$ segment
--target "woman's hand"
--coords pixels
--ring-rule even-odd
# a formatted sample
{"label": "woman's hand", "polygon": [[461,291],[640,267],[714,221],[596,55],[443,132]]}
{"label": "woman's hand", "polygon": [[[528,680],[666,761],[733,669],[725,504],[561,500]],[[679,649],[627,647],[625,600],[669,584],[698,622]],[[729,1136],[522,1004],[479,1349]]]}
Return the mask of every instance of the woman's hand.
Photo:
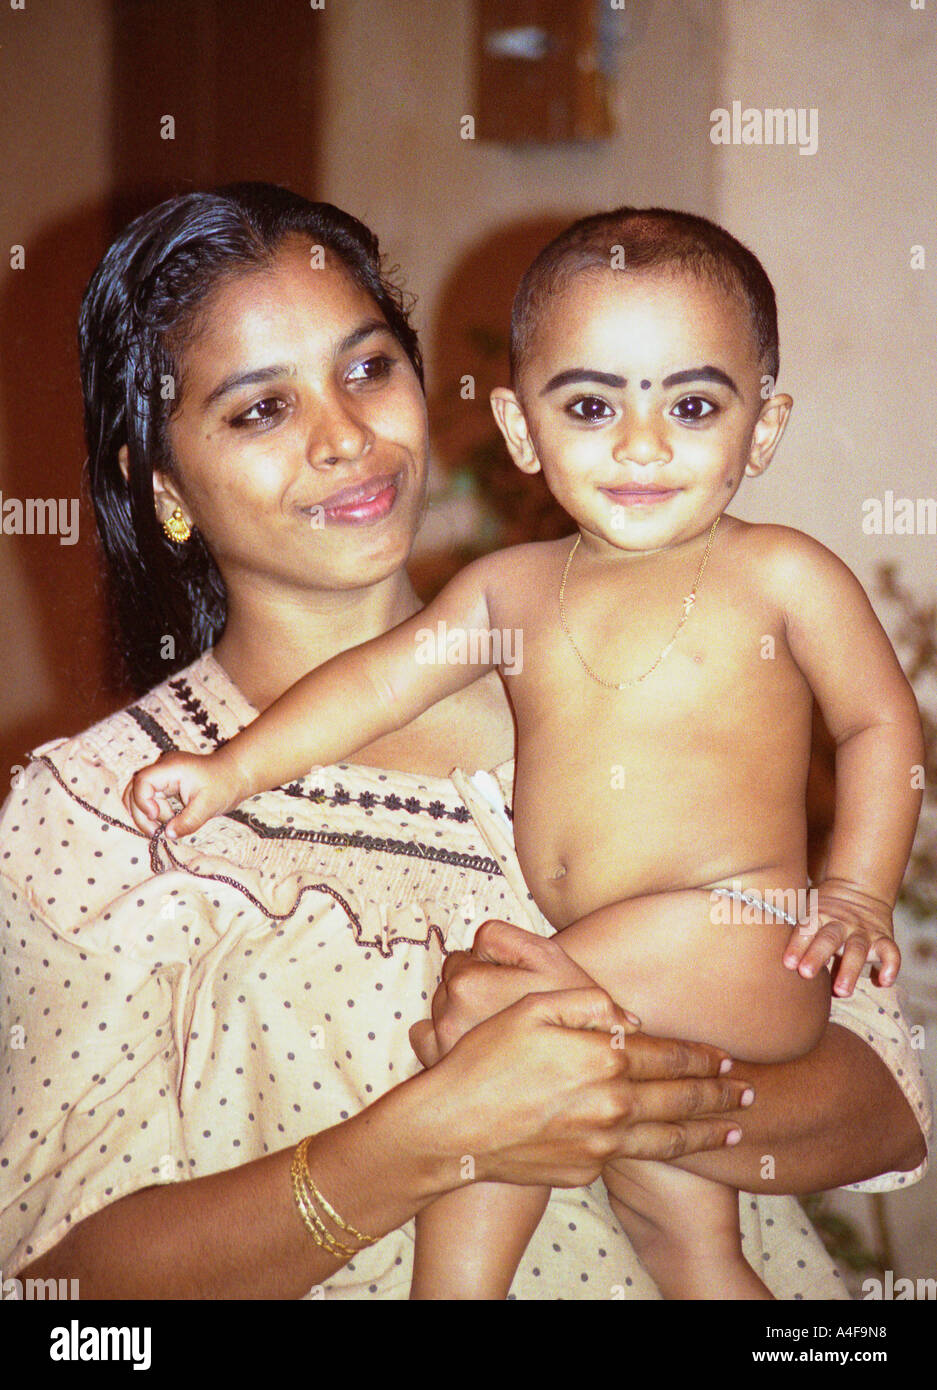
{"label": "woman's hand", "polygon": [[137,772],[123,793],[123,803],[139,829],[151,836],[163,823],[168,837],[173,839],[193,832],[208,820],[238,805],[245,795],[243,779],[232,759],[219,750],[209,755],[169,754]]}
{"label": "woman's hand", "polygon": [[[504,1164],[503,1144],[519,1124],[547,1124],[524,1149],[525,1177],[500,1170],[484,1174],[498,1181],[543,1182],[561,1186],[592,1180],[601,1169],[600,1155],[664,1160],[737,1142],[739,1122],[723,1118],[727,1112],[751,1103],[750,1085],[725,1076],[732,1063],[720,1048],[651,1037],[638,1032],[638,1021],[621,1009],[554,942],[501,922],[488,922],[477,932],[473,953],[454,953],[445,964],[442,982],[433,1001],[433,1021],[425,1020],[410,1029],[411,1043],[432,1077],[439,1079],[444,1102],[463,1106],[448,1122],[457,1133],[465,1111],[479,1115],[477,1144],[483,1145],[496,1135],[501,1142],[487,1161]],[[472,1080],[463,1073],[466,1066],[483,1067],[480,1099],[472,1093]],[[446,1087],[454,1087],[456,1100],[448,1102]],[[557,1163],[565,1164],[566,1177],[558,1176]],[[495,1089],[490,1104],[485,1099],[492,1084]]]}
{"label": "woman's hand", "polygon": [[[409,1035],[413,1049],[424,1066],[431,1066],[450,1050],[458,1039],[485,1019],[531,993],[596,987],[596,982],[562,950],[555,938],[544,938],[505,922],[490,920],[478,928],[471,952],[455,951],[444,960],[441,982],[431,1002],[432,1020],[423,1020],[412,1026]],[[636,1028],[641,1021],[625,1010],[625,1016]]]}
{"label": "woman's hand", "polygon": [[742,1104],[747,1084],[718,1074],[724,1055],[714,1048],[639,1037],[621,1009],[598,987],[528,995],[467,1032],[438,1064],[416,1078],[432,1095],[426,1110],[452,1164],[472,1158],[471,1180],[571,1187],[592,1182],[612,1157],[668,1159],[725,1144],[738,1124],[721,1116]]}

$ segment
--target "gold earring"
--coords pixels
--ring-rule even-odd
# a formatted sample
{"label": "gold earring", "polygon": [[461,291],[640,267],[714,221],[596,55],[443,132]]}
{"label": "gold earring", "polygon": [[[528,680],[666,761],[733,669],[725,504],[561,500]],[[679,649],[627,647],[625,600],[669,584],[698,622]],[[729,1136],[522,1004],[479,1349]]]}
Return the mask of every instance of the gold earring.
{"label": "gold earring", "polygon": [[169,518],[163,520],[162,525],[166,536],[174,542],[180,544],[187,542],[191,535],[191,528],[178,505]]}

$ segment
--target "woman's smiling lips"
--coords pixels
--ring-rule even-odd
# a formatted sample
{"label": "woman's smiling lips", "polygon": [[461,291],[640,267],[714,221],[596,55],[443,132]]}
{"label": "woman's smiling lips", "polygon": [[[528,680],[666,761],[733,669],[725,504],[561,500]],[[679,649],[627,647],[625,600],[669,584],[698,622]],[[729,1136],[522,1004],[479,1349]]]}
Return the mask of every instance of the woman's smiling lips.
{"label": "woman's smiling lips", "polygon": [[397,498],[401,475],[397,473],[371,478],[360,484],[337,491],[313,506],[304,510],[316,516],[324,514],[327,521],[342,523],[366,523],[381,519],[390,512]]}

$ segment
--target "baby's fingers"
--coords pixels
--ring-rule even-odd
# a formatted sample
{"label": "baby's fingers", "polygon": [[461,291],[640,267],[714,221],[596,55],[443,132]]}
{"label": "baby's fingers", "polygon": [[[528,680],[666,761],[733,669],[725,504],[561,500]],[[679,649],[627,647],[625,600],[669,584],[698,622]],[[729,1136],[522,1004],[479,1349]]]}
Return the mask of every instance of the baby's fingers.
{"label": "baby's fingers", "polygon": [[783,963],[787,968],[794,969],[798,967],[815,938],[818,930],[817,920],[813,919],[802,923],[791,933],[783,955]]}
{"label": "baby's fingers", "polygon": [[167,838],[174,839],[193,833],[222,809],[223,803],[205,787],[195,791],[182,810],[173,816],[166,825]]}
{"label": "baby's fingers", "polygon": [[[803,978],[812,978],[827,964],[842,946],[846,935],[846,930],[843,924],[836,920],[823,922],[816,930],[811,925],[801,930],[807,934],[805,948],[799,955],[798,972]],[[784,958],[787,965],[787,951]]]}
{"label": "baby's fingers", "polygon": [[155,784],[146,776],[144,771],[136,775],[128,784],[121,798],[125,807],[138,829],[151,836],[171,813],[164,811],[165,803],[161,807]]}
{"label": "baby's fingers", "polygon": [[870,954],[870,942],[866,933],[862,932],[849,936],[844,947],[841,959],[836,969],[833,991],[837,997],[843,998],[852,996],[857,981]]}
{"label": "baby's fingers", "polygon": [[901,966],[901,951],[892,937],[883,936],[876,939],[869,954],[871,959],[877,959],[881,965],[874,983],[881,987],[886,987],[894,984]]}

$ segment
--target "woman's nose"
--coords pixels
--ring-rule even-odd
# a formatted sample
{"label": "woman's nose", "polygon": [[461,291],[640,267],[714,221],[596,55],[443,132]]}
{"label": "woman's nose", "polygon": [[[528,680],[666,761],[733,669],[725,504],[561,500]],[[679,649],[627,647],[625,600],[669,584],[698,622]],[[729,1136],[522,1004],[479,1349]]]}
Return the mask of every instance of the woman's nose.
{"label": "woman's nose", "polygon": [[616,460],[646,465],[652,463],[669,461],[673,455],[663,425],[654,415],[643,416],[627,413],[623,418],[613,449]]}
{"label": "woman's nose", "polygon": [[313,466],[328,469],[342,462],[352,462],[366,454],[370,449],[374,437],[365,423],[349,410],[346,404],[337,401],[328,403],[312,415],[308,429],[307,459]]}

